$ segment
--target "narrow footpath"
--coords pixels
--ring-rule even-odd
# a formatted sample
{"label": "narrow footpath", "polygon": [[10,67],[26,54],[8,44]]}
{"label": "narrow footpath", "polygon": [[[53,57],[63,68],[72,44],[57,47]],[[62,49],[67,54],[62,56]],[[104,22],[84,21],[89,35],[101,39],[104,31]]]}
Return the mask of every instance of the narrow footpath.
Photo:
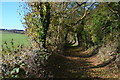
{"label": "narrow footpath", "polygon": [[104,66],[96,67],[92,68],[92,66],[95,66],[101,63],[102,62],[97,59],[99,58],[96,58],[96,55],[99,55],[96,53],[92,54],[90,54],[94,51],[91,49],[84,51],[79,47],[75,48],[70,48],[66,49],[66,52],[65,53],[61,55],[56,54],[50,58],[52,58],[52,61],[50,65],[55,68],[51,70],[53,70],[53,74],[54,74],[56,78],[96,78],[100,80],[113,80],[113,78],[118,78],[118,72],[114,70],[110,70],[111,68],[110,69],[108,65],[112,65],[110,64]]}

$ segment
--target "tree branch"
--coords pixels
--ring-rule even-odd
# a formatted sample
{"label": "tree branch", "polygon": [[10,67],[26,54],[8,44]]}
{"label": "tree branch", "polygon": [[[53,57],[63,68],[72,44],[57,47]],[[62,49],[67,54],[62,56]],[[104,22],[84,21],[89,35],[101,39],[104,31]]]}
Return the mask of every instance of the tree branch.
{"label": "tree branch", "polygon": [[91,4],[90,7],[87,8],[84,13],[82,17],[75,23],[73,23],[73,25],[77,25],[82,19],[86,17],[86,16],[89,12],[89,9],[97,2],[95,2]]}
{"label": "tree branch", "polygon": [[80,4],[77,2],[75,3],[80,7],[84,4],[88,3],[86,2],[84,2]]}
{"label": "tree branch", "polygon": [[110,11],[116,14],[118,14],[118,12],[114,10],[108,5],[107,5]]}
{"label": "tree branch", "polygon": [[[93,3],[89,6],[91,7],[88,7],[85,11],[83,15],[79,20],[74,23],[69,24],[71,25],[66,25],[66,27],[74,26],[78,24],[82,19],[84,19],[89,12],[89,10],[96,2]],[[85,2],[80,4],[76,2],[79,6],[81,6],[87,2]]]}

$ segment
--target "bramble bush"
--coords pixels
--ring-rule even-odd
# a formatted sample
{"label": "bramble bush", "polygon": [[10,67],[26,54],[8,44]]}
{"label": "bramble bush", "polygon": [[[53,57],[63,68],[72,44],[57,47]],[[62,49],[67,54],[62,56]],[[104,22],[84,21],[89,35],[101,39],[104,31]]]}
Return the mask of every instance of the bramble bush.
{"label": "bramble bush", "polygon": [[50,55],[50,53],[45,49],[35,49],[31,47],[29,48],[22,47],[19,45],[18,45],[19,47],[14,49],[14,45],[13,45],[14,43],[11,44],[11,46],[13,46],[13,47],[8,47],[7,44],[7,42],[5,42],[5,45],[1,45],[5,47],[2,47],[2,67],[1,65],[2,69],[2,78],[43,78],[52,77],[52,76],[46,65],[47,64],[47,60]]}

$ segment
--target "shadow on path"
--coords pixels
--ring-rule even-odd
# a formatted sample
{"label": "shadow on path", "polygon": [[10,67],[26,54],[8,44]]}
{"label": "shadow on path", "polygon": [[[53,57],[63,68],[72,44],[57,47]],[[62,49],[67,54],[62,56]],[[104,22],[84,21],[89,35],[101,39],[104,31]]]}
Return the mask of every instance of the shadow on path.
{"label": "shadow on path", "polygon": [[71,50],[67,49],[66,51],[67,52],[62,55],[68,56],[75,57],[88,58],[93,56],[96,55],[101,47],[102,46],[97,46],[97,47],[93,49],[89,49],[86,51],[82,51],[82,48],[76,47],[75,47],[72,49]]}
{"label": "shadow on path", "polygon": [[[46,66],[50,66],[50,70],[51,70],[55,78],[70,78],[68,79],[73,78],[89,78],[89,80],[110,80],[108,79],[103,79],[107,77],[110,78],[108,77],[112,77],[115,76],[107,71],[107,68],[104,67],[110,63],[108,62],[112,63],[110,62],[112,61],[116,58],[114,58],[106,62],[103,62],[106,64],[100,64],[96,66],[95,66],[91,63],[94,63],[89,60],[91,58],[88,58],[96,55],[98,51],[101,46],[99,46],[92,50],[88,50],[86,53],[88,54],[83,54],[85,53],[79,50],[83,50],[82,49],[78,47],[71,49],[73,48],[67,49],[66,48],[66,53],[62,54],[63,55],[58,54],[54,54],[50,56],[48,60],[48,65]],[[89,54],[90,53],[92,54]]]}
{"label": "shadow on path", "polygon": [[53,55],[49,58],[49,65],[47,66],[51,66],[51,69],[53,73],[56,78],[83,78],[90,77],[89,72],[89,70],[85,69],[80,70],[79,68],[82,67],[80,68],[90,65],[90,62],[89,62],[84,59],[82,59],[78,57],[79,58],[75,57],[66,57],[62,55],[55,54]]}

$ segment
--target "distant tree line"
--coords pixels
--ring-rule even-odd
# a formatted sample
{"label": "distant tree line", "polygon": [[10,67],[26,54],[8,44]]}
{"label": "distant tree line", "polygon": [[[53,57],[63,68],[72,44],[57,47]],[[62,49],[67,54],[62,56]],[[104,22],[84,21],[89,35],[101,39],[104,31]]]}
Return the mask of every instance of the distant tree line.
{"label": "distant tree line", "polygon": [[11,29],[0,29],[0,31],[5,31],[12,32],[13,33],[24,34],[24,30]]}

